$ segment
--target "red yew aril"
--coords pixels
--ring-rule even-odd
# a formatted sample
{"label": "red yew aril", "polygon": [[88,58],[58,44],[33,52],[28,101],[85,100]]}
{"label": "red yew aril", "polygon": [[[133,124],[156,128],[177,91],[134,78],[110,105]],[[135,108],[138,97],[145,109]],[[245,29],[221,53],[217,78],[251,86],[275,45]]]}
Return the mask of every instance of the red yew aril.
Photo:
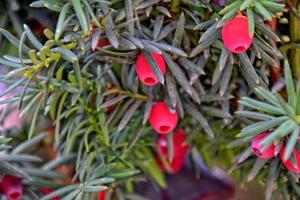
{"label": "red yew aril", "polygon": [[[283,164],[290,172],[299,174],[300,172],[300,154],[296,148],[294,148],[292,153],[291,157],[287,160],[284,160],[284,153],[285,149],[283,145],[280,151],[280,158]],[[293,163],[292,159],[296,160]],[[293,155],[293,158],[290,158],[292,157]]]}
{"label": "red yew aril", "polygon": [[100,38],[98,41],[97,45],[96,46],[92,46],[92,50],[95,51],[103,48],[103,46],[110,45],[110,43],[108,39],[106,38]]}
{"label": "red yew aril", "polygon": [[226,48],[230,51],[234,53],[242,53],[246,51],[251,45],[253,41],[253,36],[249,36],[249,31],[248,24],[249,24],[248,20],[245,16],[241,15],[237,15],[232,19],[225,25],[223,26],[222,31],[222,39]]}
{"label": "red yew aril", "polygon": [[153,104],[151,109],[149,118],[148,120],[152,128],[157,132],[161,134],[166,134],[170,132],[176,128],[178,120],[178,113],[176,112],[177,111],[173,112],[168,108],[166,103],[164,102],[158,102]]}
{"label": "red yew aril", "polygon": [[108,39],[106,38],[103,38],[99,39],[97,46],[98,50],[99,49],[106,45],[110,45],[110,43]]}
{"label": "red yew aril", "polygon": [[[177,158],[174,157],[172,161],[167,161],[171,171],[168,170],[168,168],[166,168],[164,164],[160,158],[159,157],[156,159],[159,166],[162,171],[166,173],[170,173],[174,174],[177,173],[183,168],[184,164],[185,158],[184,156],[179,156],[181,157],[175,157]],[[164,159],[167,160],[167,158],[168,157],[164,156]]]}
{"label": "red yew aril", "polygon": [[8,200],[18,200],[22,199],[23,193],[23,186],[21,180],[21,178],[14,176],[8,175],[4,175],[2,178],[1,183],[2,191],[4,195],[5,195]]}
{"label": "red yew aril", "polygon": [[103,191],[99,191],[98,194],[98,200],[105,200],[106,190],[101,190]]}
{"label": "red yew aril", "polygon": [[[139,79],[144,85],[151,86],[158,84],[159,82],[155,75],[152,71],[150,65],[147,61],[143,54],[140,54],[137,59],[136,62],[136,72]],[[160,70],[163,75],[165,74],[166,70],[166,65],[163,57],[161,54],[153,52],[151,52],[151,54],[156,63]]]}
{"label": "red yew aril", "polygon": [[252,145],[252,151],[257,157],[265,159],[270,159],[274,157],[275,155],[275,145],[273,144],[270,145],[265,151],[261,152],[261,151],[263,147],[264,146],[260,145],[261,141],[270,133],[268,132],[264,132],[255,136],[252,140],[251,147]]}
{"label": "red yew aril", "polygon": [[[189,146],[188,144],[184,142],[187,136],[186,135],[184,131],[180,130],[179,130],[174,134],[173,135],[173,153],[174,155],[172,160],[168,161],[167,157],[168,153],[167,142],[167,136],[165,135],[161,135],[157,141],[157,148],[161,156],[167,161],[172,173],[176,173],[181,170],[184,164],[186,154],[187,154],[189,150]],[[163,163],[160,156],[157,156],[157,161],[162,171],[167,172],[169,172]]]}
{"label": "red yew aril", "polygon": [[96,51],[103,48],[103,46],[110,45],[110,43],[108,39],[106,38],[100,38],[98,41],[97,45],[92,45],[92,49],[94,53]]}
{"label": "red yew aril", "polygon": [[[188,152],[189,148],[189,146],[185,141],[187,137],[186,133],[182,130],[179,130],[174,133],[172,138],[173,140],[173,146],[174,156],[183,155],[184,155]],[[157,144],[163,154],[167,154],[167,136],[165,135],[160,135],[159,139],[157,140]]]}

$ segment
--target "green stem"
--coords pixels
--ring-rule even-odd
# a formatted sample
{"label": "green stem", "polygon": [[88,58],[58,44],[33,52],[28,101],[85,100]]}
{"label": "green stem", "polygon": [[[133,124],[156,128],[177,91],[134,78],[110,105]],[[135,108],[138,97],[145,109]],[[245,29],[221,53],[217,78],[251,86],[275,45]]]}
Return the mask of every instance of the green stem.
{"label": "green stem", "polygon": [[[296,43],[300,41],[300,22],[295,15],[291,12],[290,13],[290,31],[291,41],[292,43]],[[299,80],[300,78],[300,49],[298,48],[293,48],[291,51],[290,58],[292,66],[293,73],[295,78]],[[300,16],[300,3],[298,0],[294,0],[292,4],[292,6],[296,8],[297,10],[297,12]]]}
{"label": "green stem", "polygon": [[123,94],[135,99],[145,101],[147,101],[148,97],[144,95],[131,93],[131,92],[124,91],[120,91],[120,94]]}
{"label": "green stem", "polygon": [[138,93],[134,93],[127,91],[122,90],[118,88],[112,88],[114,89],[110,89],[107,93],[106,91],[106,95],[111,95],[116,94],[125,95],[132,98],[139,100],[146,101],[148,100],[148,97],[145,95],[140,94]]}

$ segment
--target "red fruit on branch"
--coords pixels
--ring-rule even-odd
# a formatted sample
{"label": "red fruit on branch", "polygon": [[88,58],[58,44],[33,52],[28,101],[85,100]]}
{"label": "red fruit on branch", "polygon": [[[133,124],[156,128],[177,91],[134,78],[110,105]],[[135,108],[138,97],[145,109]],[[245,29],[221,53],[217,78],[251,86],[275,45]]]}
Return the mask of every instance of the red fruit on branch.
{"label": "red fruit on branch", "polygon": [[[284,153],[285,149],[283,145],[280,151],[280,158],[283,164],[290,172],[299,174],[300,172],[300,154],[296,148],[294,148],[291,156],[288,160],[284,160]],[[292,158],[293,159],[295,160],[293,162]],[[293,155],[293,158],[292,157]]]}
{"label": "red fruit on branch", "polygon": [[[54,190],[50,188],[45,188],[40,191],[45,195],[47,195],[53,192]],[[52,198],[50,199],[52,200],[59,200],[61,199],[57,196]]]}
{"label": "red fruit on branch", "polygon": [[93,46],[92,49],[94,51],[98,50],[103,48],[103,46],[110,45],[110,43],[108,39],[106,38],[100,38],[98,41],[97,46]]}
{"label": "red fruit on branch", "polygon": [[[147,61],[145,57],[141,54],[140,54],[137,59],[136,62],[136,72],[140,81],[144,84],[148,86],[152,86],[158,84],[159,82],[155,75],[152,71],[150,65]],[[151,54],[156,63],[160,70],[163,75],[165,74],[166,70],[166,65],[164,59],[162,55],[154,52],[151,52]]]}
{"label": "red fruit on branch", "polygon": [[157,132],[161,134],[166,134],[170,132],[175,128],[176,128],[178,120],[178,115],[176,111],[174,112],[173,112],[168,108],[166,103],[164,102],[158,102],[153,104],[151,110],[150,115],[148,120],[152,128]]}
{"label": "red fruit on branch", "polygon": [[251,144],[252,148],[252,151],[257,157],[265,159],[270,159],[274,157],[275,155],[275,145],[273,144],[270,145],[265,151],[261,152],[261,151],[263,148],[262,144],[261,146],[260,144],[263,139],[270,133],[268,132],[264,132],[259,134],[254,137]]}
{"label": "red fruit on branch", "polygon": [[8,175],[4,175],[1,181],[1,185],[3,194],[5,195],[8,200],[19,200],[22,198],[23,194],[23,186],[20,178],[15,176]]}
{"label": "red fruit on branch", "polygon": [[172,173],[176,173],[181,170],[184,164],[186,154],[187,154],[189,150],[189,146],[185,141],[185,140],[187,136],[183,130],[179,130],[174,134],[173,135],[173,159],[169,162],[167,158],[168,152],[167,143],[167,139],[166,135],[161,135],[157,141],[157,148],[160,154],[163,158],[162,159],[159,155],[157,158],[158,165],[160,166],[161,170],[165,172],[169,172],[163,163],[162,160],[163,159],[167,161]]}
{"label": "red fruit on branch", "polygon": [[241,53],[246,51],[251,45],[253,41],[253,36],[249,36],[249,31],[248,24],[249,24],[248,20],[245,16],[241,15],[237,15],[237,16],[230,20],[227,24],[223,26],[222,31],[222,39],[226,48],[230,51],[234,53]]}
{"label": "red fruit on branch", "polygon": [[174,157],[172,161],[167,161],[167,159],[165,155],[163,159],[164,159],[168,162],[167,164],[169,165],[170,171],[167,166],[166,168],[164,164],[161,159],[162,158],[158,158],[156,159],[159,166],[162,171],[166,173],[175,174],[177,173],[183,168],[184,164],[185,158],[184,156],[176,157],[176,158]]}
{"label": "red fruit on branch", "polygon": [[110,45],[110,43],[108,39],[106,38],[101,38],[103,39],[99,39],[97,46],[98,50],[99,49],[106,45]]}
{"label": "red fruit on branch", "polygon": [[173,140],[174,152],[179,155],[185,155],[188,151],[190,146],[188,145],[190,144],[185,143],[186,137],[187,139],[187,135],[183,130],[179,129],[181,130],[175,131],[177,132],[173,134]]}
{"label": "red fruit on branch", "polygon": [[105,200],[106,190],[101,190],[103,191],[99,191],[98,194],[98,200]]}
{"label": "red fruit on branch", "polygon": [[[189,149],[189,144],[185,143],[186,137],[187,139],[187,134],[182,130],[178,130],[173,134],[172,139],[173,143],[173,147],[174,157],[177,156],[182,155],[186,155]],[[157,145],[163,154],[167,154],[167,136],[165,135],[161,135],[157,141]]]}

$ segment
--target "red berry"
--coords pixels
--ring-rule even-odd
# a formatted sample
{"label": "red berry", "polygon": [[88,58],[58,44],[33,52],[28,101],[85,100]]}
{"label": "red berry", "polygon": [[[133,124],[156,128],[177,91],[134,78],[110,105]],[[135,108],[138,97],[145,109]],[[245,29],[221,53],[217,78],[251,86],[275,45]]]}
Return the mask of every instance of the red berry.
{"label": "red berry", "polygon": [[176,111],[174,112],[170,111],[165,102],[158,102],[153,104],[151,110],[149,118],[149,122],[152,128],[157,132],[161,134],[166,134],[170,132],[175,128],[176,128],[178,120],[178,115]]}
{"label": "red berry", "polygon": [[109,40],[106,38],[101,38],[103,39],[99,39],[97,46],[98,49],[101,49],[103,46],[108,45],[110,44]]}
{"label": "red berry", "polygon": [[[40,191],[45,195],[47,195],[53,192],[54,190],[50,188],[44,188]],[[52,200],[59,200],[61,199],[57,196],[52,198],[50,199]]]}
{"label": "red berry", "polygon": [[189,148],[189,144],[185,143],[186,137],[187,139],[187,135],[183,130],[179,129],[181,130],[177,130],[175,134],[174,132],[173,139],[174,152],[178,153],[180,155],[184,155],[188,152]]}
{"label": "red berry", "polygon": [[98,200],[105,200],[106,190],[101,190],[103,191],[99,191],[98,194]]}
{"label": "red berry", "polygon": [[9,200],[19,200],[22,198],[23,194],[23,186],[20,178],[15,176],[8,175],[4,175],[1,181],[1,183],[2,191],[7,198]]}
{"label": "red berry", "polygon": [[[148,86],[152,86],[157,84],[159,82],[156,77],[152,71],[150,66],[145,57],[141,54],[140,54],[137,59],[136,62],[136,72],[140,81],[144,84]],[[164,59],[162,55],[154,52],[151,52],[151,54],[158,66],[163,75],[165,74],[166,70],[166,65]]]}
{"label": "red berry", "polygon": [[270,159],[274,157],[275,155],[275,146],[276,145],[272,144],[263,152],[261,152],[261,151],[263,147],[264,146],[260,145],[261,141],[270,133],[268,132],[264,132],[259,134],[254,137],[251,144],[252,148],[252,152],[260,158],[266,159]]}
{"label": "red berry", "polygon": [[[171,162],[167,161],[171,171],[168,170],[165,166],[162,161],[159,157],[156,158],[158,159],[156,159],[159,166],[162,171],[166,173],[176,174],[177,173],[182,169],[184,165],[185,157],[183,156],[180,157],[176,157],[175,159],[175,156]],[[165,160],[167,160],[167,157],[164,157]]]}
{"label": "red berry", "polygon": [[[300,172],[300,154],[296,148],[293,149],[293,152],[290,158],[288,160],[284,160],[284,153],[285,149],[283,145],[280,151],[280,158],[283,164],[290,172],[299,174]],[[290,159],[294,159],[292,158],[291,158],[292,156],[294,157],[295,161],[296,162],[292,162],[292,160]]]}
{"label": "red berry", "polygon": [[[172,161],[168,161],[167,157],[168,153],[167,144],[167,139],[166,135],[161,135],[157,141],[157,146],[158,150],[163,157],[168,163],[172,171],[172,173],[176,173],[181,170],[184,164],[185,157],[189,149],[189,145],[185,143],[184,142],[187,136],[186,135],[183,130],[178,130],[173,136],[173,153],[174,155]],[[161,159],[158,155],[157,160],[158,164],[162,170],[162,171],[167,172],[168,172]]]}
{"label": "red berry", "polygon": [[[174,156],[183,155],[184,155],[188,152],[189,148],[189,146],[185,141],[187,137],[186,133],[182,130],[177,130],[173,135],[173,146]],[[167,155],[167,136],[165,135],[160,135],[159,139],[157,140],[157,144],[163,154]]]}
{"label": "red berry", "polygon": [[227,24],[223,26],[222,31],[222,37],[225,47],[230,51],[234,53],[240,53],[244,52],[249,48],[252,43],[254,37],[249,35],[248,20],[245,16],[241,15],[237,15],[237,16],[230,20]]}
{"label": "red berry", "polygon": [[96,46],[92,46],[92,50],[95,51],[100,49],[104,47],[102,46],[110,45],[110,41],[106,38],[100,38],[98,41],[97,45]]}

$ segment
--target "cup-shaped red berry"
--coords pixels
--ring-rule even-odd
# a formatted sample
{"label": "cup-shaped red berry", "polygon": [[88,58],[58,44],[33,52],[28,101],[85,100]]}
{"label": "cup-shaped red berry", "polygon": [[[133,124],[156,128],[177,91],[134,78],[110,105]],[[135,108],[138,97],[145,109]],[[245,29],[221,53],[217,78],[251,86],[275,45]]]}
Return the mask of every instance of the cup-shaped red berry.
{"label": "cup-shaped red berry", "polygon": [[253,41],[253,36],[249,36],[249,31],[248,24],[249,24],[248,20],[245,16],[241,15],[237,15],[232,19],[225,25],[223,26],[222,31],[222,39],[225,46],[228,50],[234,53],[241,53],[246,51],[251,45]]}
{"label": "cup-shaped red berry", "polygon": [[106,192],[106,190],[101,190],[103,191],[99,191],[98,194],[98,200],[105,200]]}
{"label": "cup-shaped red berry", "polygon": [[166,163],[168,166],[167,168],[160,157],[157,157],[156,159],[158,164],[160,168],[163,172],[171,174],[175,174],[177,173],[183,168],[185,160],[185,156],[174,157],[172,161],[171,162],[167,161],[167,157],[165,156],[162,158],[168,162]]}
{"label": "cup-shaped red berry", "polygon": [[[283,146],[280,152],[280,158],[283,164],[290,172],[299,174],[300,172],[300,154],[296,148],[294,148],[291,156],[293,156],[293,158],[290,157],[288,160],[284,160],[284,149],[285,149]],[[294,161],[291,160],[294,159]]]}
{"label": "cup-shaped red berry", "polygon": [[103,48],[103,46],[110,45],[110,41],[106,38],[100,38],[98,41],[97,45],[96,46],[92,46],[92,50],[95,51]]}
{"label": "cup-shaped red berry", "polygon": [[166,160],[170,168],[172,173],[176,173],[181,170],[184,164],[186,154],[187,154],[189,150],[189,146],[185,141],[185,140],[187,136],[183,130],[179,130],[174,134],[173,135],[172,139],[173,145],[173,159],[170,161],[168,161],[167,156],[168,154],[167,139],[166,135],[162,135],[158,138],[157,143],[157,147],[160,154],[161,155],[157,157],[157,161],[161,169],[165,172],[169,172],[165,166],[162,161],[162,159]]}
{"label": "cup-shaped red berry", "polygon": [[[189,149],[189,144],[185,143],[185,141],[187,137],[186,133],[182,130],[179,130],[174,133],[172,138],[173,146],[174,157],[183,155],[185,156]],[[158,147],[160,152],[164,155],[167,155],[168,150],[167,147],[167,136],[165,135],[160,135],[160,136],[157,141],[157,147]]]}
{"label": "cup-shaped red berry", "polygon": [[266,149],[262,152],[263,146],[261,145],[260,144],[263,139],[269,134],[268,132],[264,132],[259,134],[254,137],[251,144],[252,148],[252,151],[257,157],[265,159],[270,159],[274,157],[275,155],[275,146],[276,145],[272,144]]}
{"label": "cup-shaped red berry", "polygon": [[178,120],[178,115],[176,111],[172,111],[168,108],[166,103],[164,102],[158,102],[153,104],[150,113],[149,120],[148,120],[152,128],[157,132],[161,134],[166,134],[170,132],[175,128],[176,128]]}
{"label": "cup-shaped red berry", "polygon": [[22,198],[23,194],[23,186],[20,178],[15,176],[8,175],[4,175],[1,181],[1,185],[3,194],[5,195],[8,200],[19,200]]}
{"label": "cup-shaped red berry", "polygon": [[[147,61],[143,54],[140,54],[137,59],[136,62],[136,72],[139,79],[144,85],[151,86],[158,84],[159,82],[152,70],[150,65]],[[166,65],[163,57],[161,54],[153,52],[151,52],[151,55],[155,61],[161,72],[164,75],[166,71]]]}
{"label": "cup-shaped red berry", "polygon": [[178,155],[183,155],[185,156],[189,150],[189,144],[185,142],[186,138],[187,138],[187,134],[182,130],[181,129],[177,131],[176,132],[173,136],[173,140],[174,152]]}
{"label": "cup-shaped red berry", "polygon": [[99,40],[97,46],[98,49],[100,49],[104,46],[106,45],[110,45],[110,43],[108,39],[106,38],[102,38],[100,39]]}

